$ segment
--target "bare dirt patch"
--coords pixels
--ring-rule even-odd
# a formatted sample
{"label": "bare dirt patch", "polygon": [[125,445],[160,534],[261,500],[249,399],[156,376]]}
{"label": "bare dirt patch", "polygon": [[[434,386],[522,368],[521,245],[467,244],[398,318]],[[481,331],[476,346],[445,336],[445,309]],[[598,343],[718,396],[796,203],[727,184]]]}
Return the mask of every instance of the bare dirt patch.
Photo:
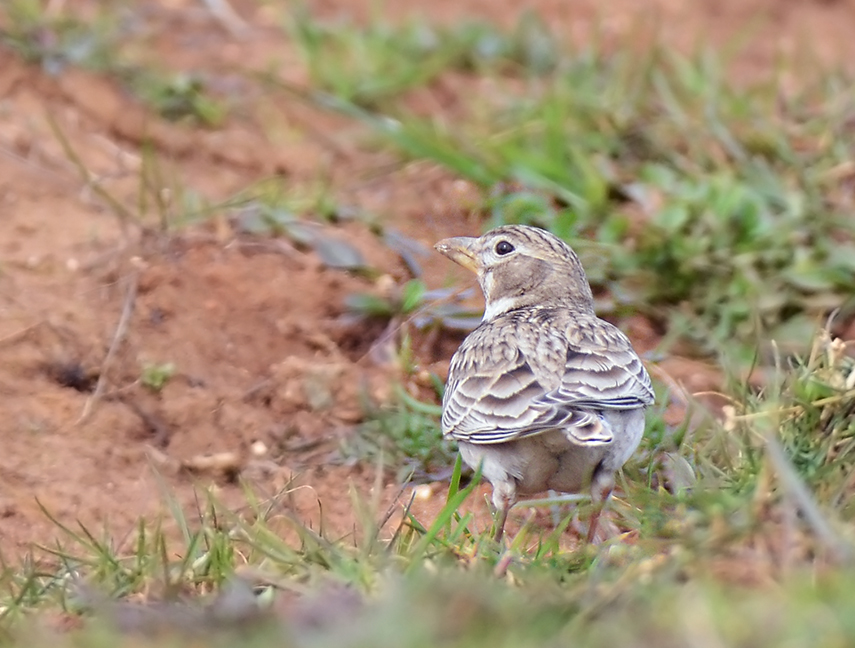
{"label": "bare dirt patch", "polygon": [[[120,536],[139,517],[161,509],[154,464],[183,503],[193,502],[195,484],[216,482],[225,501],[242,502],[226,459],[269,493],[297,478],[304,487],[293,503],[303,515],[316,516],[320,498],[328,526],[346,531],[355,524],[344,486],[350,479],[366,490],[374,480],[373,471],[330,464],[338,439],[361,419],[360,392],[382,399],[392,374],[388,368],[373,366],[364,352],[378,333],[372,328],[343,330],[339,321],[345,295],[374,288],[371,280],[325,267],[312,252],[288,253],[245,244],[215,222],[168,239],[123,238],[119,220],[81,179],[45,118],[50,113],[97,182],[130,201],[138,184],[142,142],[149,141],[193,189],[215,200],[272,174],[293,185],[312,179],[321,165],[330,168],[336,196],[373,213],[427,245],[446,235],[473,232],[477,227],[465,204],[470,188],[441,172],[412,166],[387,174],[364,175],[384,160],[359,149],[353,126],[294,102],[275,105],[259,94],[262,117],[236,116],[215,130],[180,126],[156,118],[110,80],[71,68],[52,78],[0,46],[0,522],[3,547],[49,540],[57,531],[42,513],[36,500],[66,523],[76,519],[96,528],[107,524]],[[749,28],[745,46],[733,65],[733,74],[749,80],[768,70],[781,55],[828,64],[852,64],[855,42],[849,34],[855,2],[730,1],[698,6],[664,0],[640,8],[633,2],[610,3],[607,15],[596,2],[545,1],[526,4],[577,40],[591,37],[597,25],[610,38],[623,41],[644,23],[681,50],[695,47],[703,36],[715,45],[728,42]],[[179,68],[261,68],[274,57],[290,81],[305,81],[305,72],[287,39],[262,7],[248,1],[234,3],[248,31],[236,38],[191,2],[171,2],[166,10],[141,1],[138,8],[159,15],[151,56]],[[513,21],[522,7],[517,3],[436,1],[405,9],[446,23],[474,17]],[[402,264],[364,226],[353,224],[338,232],[361,250],[372,266],[403,279]],[[103,365],[133,284],[135,288],[127,332],[109,366]],[[366,19],[370,2],[323,2],[317,11]],[[159,392],[141,384],[146,367],[172,365],[174,372]],[[427,283],[439,285],[455,272],[442,259],[425,259]],[[656,335],[641,321],[631,333],[643,349],[653,347]],[[428,516],[439,507],[440,492],[416,502],[416,511]],[[192,462],[218,456],[227,467],[214,475]],[[85,421],[79,421],[104,371],[104,389]],[[685,370],[702,390],[710,386],[696,366]],[[389,3],[390,18],[401,19],[405,3]],[[397,489],[389,482],[382,497],[388,501]],[[69,3],[85,13],[92,3]]]}
{"label": "bare dirt patch", "polygon": [[[149,461],[167,474],[182,473],[177,482],[187,484],[195,471],[202,480],[226,484],[249,467],[283,486],[291,476],[319,463],[337,447],[338,435],[361,418],[360,396],[380,390],[378,370],[347,358],[333,339],[342,334],[337,323],[342,295],[365,288],[365,281],[326,268],[310,255],[290,257],[209,243],[187,243],[173,238],[167,251],[136,260],[138,267],[111,283],[76,273],[54,283],[56,294],[32,324],[7,333],[4,338],[4,446],[3,461],[4,532],[25,539],[40,517],[32,497],[36,495],[47,508],[93,525],[105,517],[122,526],[157,503]],[[126,338],[108,367],[104,364],[133,280],[137,284]],[[145,372],[173,366],[161,390],[144,383]],[[81,421],[101,371],[108,387],[91,407],[91,414]],[[207,470],[203,456],[233,457],[217,469]],[[65,293],[71,298],[63,308],[54,303]]]}

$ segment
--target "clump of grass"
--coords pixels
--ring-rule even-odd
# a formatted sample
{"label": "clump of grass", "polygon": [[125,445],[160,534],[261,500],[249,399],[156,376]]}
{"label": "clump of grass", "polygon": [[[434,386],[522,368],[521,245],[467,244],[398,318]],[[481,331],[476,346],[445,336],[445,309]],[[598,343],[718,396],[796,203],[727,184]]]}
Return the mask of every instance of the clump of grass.
{"label": "clump of grass", "polygon": [[429,84],[446,71],[455,69],[485,73],[496,71],[511,73],[542,74],[554,68],[558,55],[557,40],[537,15],[529,12],[523,13],[514,29],[508,34],[485,22],[466,22],[454,27],[437,27],[424,20],[412,20],[400,26],[373,19],[365,28],[349,21],[325,22],[314,18],[305,7],[294,12],[288,24],[289,33],[299,48],[307,65],[314,89],[329,93],[342,100],[364,108],[385,106],[408,90]]}
{"label": "clump of grass", "polygon": [[466,21],[449,29],[446,38],[457,45],[458,51],[455,67],[465,71],[470,71],[482,74],[498,73],[522,76],[538,76],[554,71],[559,62],[561,55],[559,40],[538,13],[526,10],[521,13],[511,30],[505,31],[488,22]]}
{"label": "clump of grass", "polygon": [[256,224],[264,234],[262,221],[266,221],[266,226],[274,233],[281,234],[282,225],[298,217],[310,218],[324,222],[335,223],[351,221],[371,221],[371,215],[358,209],[355,205],[338,201],[332,184],[331,169],[324,165],[316,171],[315,177],[303,182],[284,182],[278,177],[265,178],[253,184],[240,194],[246,198],[248,209],[246,214],[237,214],[240,222],[245,216],[249,228]]}
{"label": "clump of grass", "polygon": [[[746,341],[758,335],[757,324],[772,338],[790,346],[796,338],[810,332],[816,312],[840,306],[851,287],[855,260],[855,244],[835,241],[836,218],[813,214],[803,196],[770,191],[737,176],[731,171],[707,174],[702,180],[686,178],[668,167],[653,165],[640,169],[638,185],[662,206],[649,212],[648,221],[636,237],[634,254],[616,255],[612,266],[638,303],[681,304],[681,315],[702,323],[699,332],[709,333],[714,340],[725,340],[732,336]],[[850,259],[839,253],[841,246],[854,254]]]}
{"label": "clump of grass", "polygon": [[60,74],[66,65],[74,65],[99,70],[106,69],[111,59],[111,55],[120,44],[122,36],[118,12],[99,11],[93,21],[84,22],[67,13],[57,13],[48,18],[43,0],[10,0],[5,7],[5,27],[0,33],[0,41],[30,63],[42,66],[50,74]]}
{"label": "clump of grass", "polygon": [[169,74],[157,71],[149,65],[132,59],[125,46],[140,31],[141,17],[129,15],[124,8],[104,7],[97,12],[94,19],[82,20],[68,9],[57,12],[46,12],[43,0],[11,0],[6,10],[8,27],[0,33],[0,40],[28,62],[41,66],[48,74],[61,75],[68,66],[75,66],[114,77],[160,116],[172,121],[185,121],[204,126],[218,126],[230,111],[226,101],[210,91],[205,77],[197,74]]}
{"label": "clump of grass", "polygon": [[208,127],[215,127],[222,124],[229,112],[229,108],[223,100],[215,97],[210,91],[205,77],[198,74],[172,74],[156,73],[150,70],[136,69],[123,74],[135,95],[164,118],[173,121],[187,122]]}
{"label": "clump of grass", "polygon": [[419,330],[437,329],[467,331],[472,330],[480,320],[481,314],[462,303],[470,291],[459,291],[451,288],[428,290],[422,279],[411,279],[399,287],[393,287],[385,296],[372,293],[354,293],[346,297],[345,304],[349,314],[358,318],[373,318],[385,320],[405,328],[409,325]]}
{"label": "clump of grass", "polygon": [[803,357],[791,356],[763,375],[762,387],[745,385],[736,388],[721,422],[711,419],[700,425],[674,430],[654,424],[634,461],[629,462],[625,496],[618,496],[615,506],[628,527],[638,529],[641,539],[668,539],[668,547],[676,544],[694,560],[745,561],[745,569],[756,570],[759,564],[767,564],[777,578],[788,567],[821,557],[823,562],[848,561],[852,556],[854,536],[848,526],[852,518],[850,502],[853,452],[851,414],[855,401],[852,373],[855,362],[844,352],[846,345],[823,331],[814,338],[811,352]]}
{"label": "clump of grass", "polygon": [[165,235],[210,218],[221,210],[247,203],[247,198],[241,194],[216,204],[208,201],[200,194],[182,183],[179,175],[151,149],[147,147],[142,150],[142,163],[137,177],[136,194],[132,200],[119,196],[107,188],[100,178],[93,178],[93,174],[55,119],[48,114],[48,122],[64,153],[82,180],[88,184],[96,197],[106,206],[119,222],[124,234],[137,229],[146,234]]}
{"label": "clump of grass", "polygon": [[153,392],[157,393],[161,392],[168,382],[174,377],[176,370],[176,365],[170,361],[165,363],[145,363],[142,368],[140,379],[142,385]]}
{"label": "clump of grass", "polygon": [[431,28],[415,22],[401,29],[374,23],[364,29],[349,23],[323,23],[314,19],[305,8],[294,12],[288,26],[290,35],[299,47],[308,68],[313,85],[342,99],[364,107],[371,107],[408,89],[427,83],[448,66],[449,58],[438,46],[437,37]]}
{"label": "clump of grass", "polygon": [[855,281],[855,233],[847,191],[840,183],[847,156],[836,143],[846,138],[844,124],[854,105],[840,84],[816,84],[793,96],[781,97],[772,82],[743,89],[728,82],[714,56],[690,58],[655,50],[643,58],[627,52],[606,53],[593,49],[564,53],[550,74],[521,81],[514,79],[501,91],[473,100],[470,116],[445,122],[439,115],[423,120],[395,106],[384,117],[341,102],[333,106],[373,127],[404,158],[431,161],[483,188],[485,228],[512,221],[542,225],[583,249],[596,240],[599,264],[591,279],[609,290],[622,305],[641,311],[694,340],[703,353],[723,347],[725,341],[740,343],[744,360],[764,332],[785,345],[808,336],[816,315],[845,304],[850,310]]}
{"label": "clump of grass", "polygon": [[442,436],[439,425],[441,410],[439,406],[417,400],[406,392],[399,384],[395,389],[395,400],[386,406],[368,408],[364,422],[343,441],[341,449],[343,457],[366,461],[376,461],[380,459],[396,469],[399,480],[412,478],[417,482],[429,481],[437,478],[453,465],[456,447]]}
{"label": "clump of grass", "polygon": [[[733,435],[746,441],[749,448],[763,442],[765,436],[758,434],[758,428],[778,439],[794,470],[811,490],[822,505],[844,514],[850,520],[853,512],[849,503],[855,458],[855,360],[848,352],[848,344],[823,330],[815,338],[809,354],[779,360],[776,371],[769,372],[768,383],[759,391],[748,391],[744,399],[726,410],[725,428]],[[731,452],[729,462],[758,465],[758,452],[745,452],[745,446],[738,445],[738,452]]]}
{"label": "clump of grass", "polygon": [[410,315],[422,306],[425,299],[427,290],[424,282],[419,279],[414,279],[409,281],[389,295],[379,296],[368,293],[357,293],[347,296],[345,304],[349,311],[355,315],[366,317],[377,317],[389,319],[404,317]]}

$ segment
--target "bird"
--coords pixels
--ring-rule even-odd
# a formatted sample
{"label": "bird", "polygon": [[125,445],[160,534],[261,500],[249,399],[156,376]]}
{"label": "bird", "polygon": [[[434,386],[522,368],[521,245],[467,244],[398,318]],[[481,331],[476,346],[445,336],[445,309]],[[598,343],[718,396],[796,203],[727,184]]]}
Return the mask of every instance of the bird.
{"label": "bird", "polygon": [[581,262],[570,245],[544,229],[525,225],[502,225],[477,238],[464,236],[442,239],[434,249],[476,274],[486,302],[481,324],[468,334],[452,357],[442,403],[441,426],[444,437],[456,440],[462,460],[492,484],[492,503],[496,510],[494,539],[501,542],[508,513],[520,495],[531,495],[549,490],[577,494],[589,487],[594,507],[588,526],[587,543],[593,542],[601,514],[615,486],[615,474],[638,448],[645,428],[645,409],[655,402],[649,374],[625,333],[596,315],[591,288]]}

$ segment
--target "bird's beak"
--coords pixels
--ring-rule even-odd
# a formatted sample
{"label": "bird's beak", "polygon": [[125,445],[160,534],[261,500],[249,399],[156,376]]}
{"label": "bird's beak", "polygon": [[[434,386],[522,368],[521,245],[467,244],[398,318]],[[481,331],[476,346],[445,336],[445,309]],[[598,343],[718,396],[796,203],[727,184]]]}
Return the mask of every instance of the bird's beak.
{"label": "bird's beak", "polygon": [[435,244],[435,249],[455,262],[477,274],[480,266],[476,252],[476,244],[478,239],[471,237],[455,237],[442,240]]}

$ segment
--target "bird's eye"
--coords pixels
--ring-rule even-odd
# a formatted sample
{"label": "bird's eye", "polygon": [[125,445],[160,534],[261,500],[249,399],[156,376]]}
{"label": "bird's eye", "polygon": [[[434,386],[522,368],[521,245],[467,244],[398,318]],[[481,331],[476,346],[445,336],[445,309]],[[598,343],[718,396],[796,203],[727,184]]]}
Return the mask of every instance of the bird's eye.
{"label": "bird's eye", "polygon": [[511,253],[515,249],[513,245],[507,241],[501,240],[496,245],[495,250],[498,255],[505,255]]}

